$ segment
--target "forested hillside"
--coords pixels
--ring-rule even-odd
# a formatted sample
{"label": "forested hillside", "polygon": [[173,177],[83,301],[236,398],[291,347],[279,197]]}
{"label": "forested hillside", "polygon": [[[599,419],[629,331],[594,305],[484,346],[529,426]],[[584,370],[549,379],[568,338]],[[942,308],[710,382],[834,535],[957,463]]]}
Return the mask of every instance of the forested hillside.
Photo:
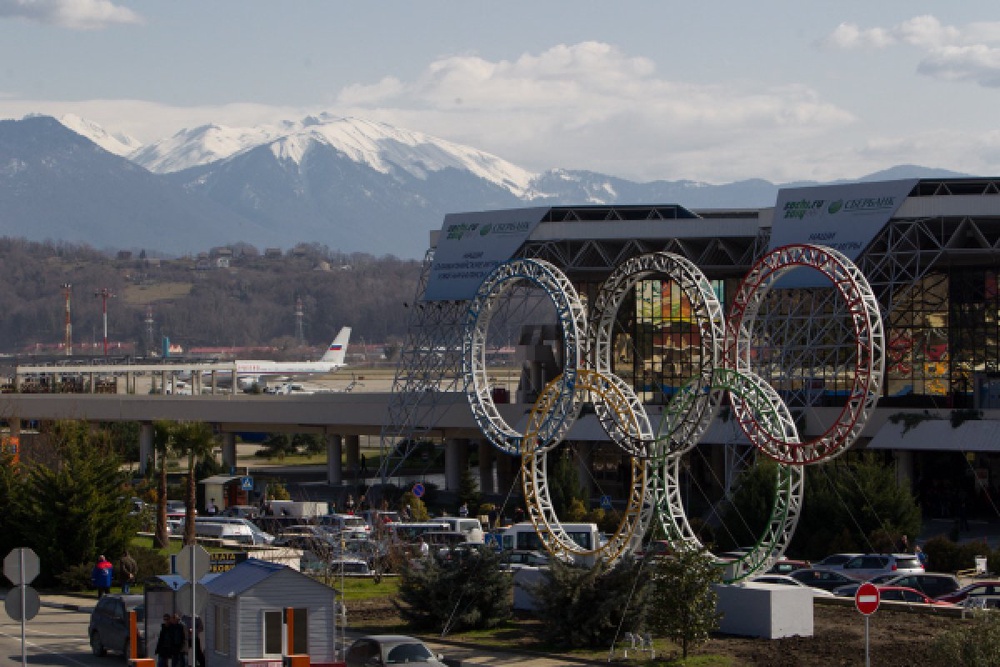
{"label": "forested hillside", "polygon": [[[420,269],[420,262],[360,254],[342,254],[320,245],[302,245],[284,253],[262,253],[248,244],[213,249],[195,257],[169,260],[123,254],[112,256],[89,247],[57,243],[38,243],[0,237],[0,352],[48,351],[65,340],[66,310],[65,285],[71,285],[70,315],[75,353],[84,353],[103,343],[102,298],[96,294],[106,288],[115,296],[107,300],[108,339],[115,350],[120,342],[141,354],[161,349],[164,337],[186,349],[205,346],[273,346],[291,357],[328,344],[342,325],[354,327],[351,343],[391,343],[405,334],[406,321],[403,303],[412,300]],[[304,345],[297,341],[296,302],[301,302]]]}

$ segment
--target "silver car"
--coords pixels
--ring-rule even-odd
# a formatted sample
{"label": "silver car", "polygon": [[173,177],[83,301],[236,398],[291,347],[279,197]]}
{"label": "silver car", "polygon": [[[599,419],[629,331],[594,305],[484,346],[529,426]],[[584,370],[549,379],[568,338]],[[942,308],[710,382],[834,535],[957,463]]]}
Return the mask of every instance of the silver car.
{"label": "silver car", "polygon": [[419,639],[401,635],[369,635],[358,639],[351,644],[346,655],[346,667],[367,667],[404,664],[414,667],[437,667],[445,665],[442,656],[436,655]]}
{"label": "silver car", "polygon": [[853,579],[860,581],[867,581],[879,575],[924,574],[924,568],[918,557],[913,554],[865,554],[852,558],[843,565],[842,572]]}

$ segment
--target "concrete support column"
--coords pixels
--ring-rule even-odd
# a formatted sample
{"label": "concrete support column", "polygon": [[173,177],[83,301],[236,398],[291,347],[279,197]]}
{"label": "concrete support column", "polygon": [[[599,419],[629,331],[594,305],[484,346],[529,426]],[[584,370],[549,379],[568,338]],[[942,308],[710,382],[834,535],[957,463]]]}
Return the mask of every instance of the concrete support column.
{"label": "concrete support column", "polygon": [[327,464],[327,483],[334,486],[343,484],[343,438],[338,434],[326,434]]}
{"label": "concrete support column", "polygon": [[346,467],[347,473],[355,478],[360,472],[360,436],[356,435],[348,435],[344,437],[344,442],[346,449]]}
{"label": "concrete support column", "polygon": [[141,422],[139,426],[139,471],[140,475],[145,475],[149,468],[149,466],[154,464],[155,456],[153,441],[153,424],[150,422]]}
{"label": "concrete support column", "polygon": [[233,432],[221,432],[222,450],[222,462],[223,468],[227,471],[235,469],[237,463],[236,434]]}
{"label": "concrete support column", "polygon": [[575,460],[578,478],[581,488],[584,493],[585,497],[589,499],[593,494],[592,455],[592,445],[587,442],[577,442],[572,445],[575,455]]}
{"label": "concrete support column", "polygon": [[493,468],[496,450],[486,439],[479,439],[478,444],[479,472],[479,489],[482,494],[496,494],[496,488]]}
{"label": "concrete support column", "polygon": [[500,494],[506,496],[509,492],[518,495],[522,493],[520,485],[515,486],[520,469],[520,458],[498,452],[495,456],[496,466],[497,487]]}
{"label": "concrete support column", "polygon": [[897,485],[903,488],[909,489],[912,492],[916,490],[913,488],[914,470],[915,466],[913,452],[909,450],[896,450],[892,453],[895,459],[895,469]]}
{"label": "concrete support column", "polygon": [[461,483],[461,478],[463,473],[468,467],[468,451],[469,441],[466,439],[450,439],[445,441],[445,490],[455,492],[459,490]]}

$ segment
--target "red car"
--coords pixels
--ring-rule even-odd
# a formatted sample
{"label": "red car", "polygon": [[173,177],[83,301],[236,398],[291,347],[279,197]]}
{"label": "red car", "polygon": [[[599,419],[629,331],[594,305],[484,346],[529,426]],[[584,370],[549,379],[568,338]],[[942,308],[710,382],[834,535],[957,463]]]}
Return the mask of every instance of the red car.
{"label": "red car", "polygon": [[947,607],[954,607],[954,603],[936,600],[915,589],[906,587],[894,586],[877,586],[880,596],[880,601],[885,602],[889,601],[898,602],[915,603]]}
{"label": "red car", "polygon": [[990,595],[1000,595],[1000,580],[979,580],[966,585],[954,592],[944,595],[938,597],[937,600],[956,604],[964,600],[968,597]]}

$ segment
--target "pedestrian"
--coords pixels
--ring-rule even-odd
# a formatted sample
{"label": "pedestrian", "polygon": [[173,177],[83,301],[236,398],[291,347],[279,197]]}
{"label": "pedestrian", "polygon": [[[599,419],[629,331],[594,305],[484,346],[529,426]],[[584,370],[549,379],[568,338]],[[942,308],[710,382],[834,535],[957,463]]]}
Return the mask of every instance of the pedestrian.
{"label": "pedestrian", "polygon": [[899,553],[909,553],[909,544],[907,535],[903,534],[901,537],[899,544]]}
{"label": "pedestrian", "polygon": [[519,506],[514,509],[514,523],[520,523],[524,521],[524,510]]}
{"label": "pedestrian", "polygon": [[348,514],[354,514],[355,500],[354,502],[353,495],[349,494],[346,501],[345,505]]}
{"label": "pedestrian", "polygon": [[177,648],[175,642],[175,636],[172,628],[173,624],[173,617],[168,612],[163,615],[162,622],[154,653],[157,658],[157,667],[173,667],[177,658]]}
{"label": "pedestrian", "polygon": [[214,516],[218,513],[218,509],[215,503],[214,498],[211,498],[208,503],[206,507],[206,514],[209,516]]}
{"label": "pedestrian", "polygon": [[186,667],[188,650],[187,632],[186,628],[182,622],[180,614],[173,613],[170,629],[172,639],[170,639],[175,649],[173,661],[173,667]]}
{"label": "pedestrian", "polygon": [[423,537],[419,537],[419,548],[420,556],[423,558],[429,557],[430,549],[428,544]]}
{"label": "pedestrian", "polygon": [[928,561],[927,555],[922,549],[919,545],[914,547],[914,552],[921,564],[926,569]]}
{"label": "pedestrian", "polygon": [[361,473],[366,474],[368,470],[367,466],[366,457],[363,452],[360,456],[360,461]]}
{"label": "pedestrian", "polygon": [[92,571],[91,577],[92,583],[97,590],[98,598],[110,592],[113,579],[113,566],[111,562],[106,559],[104,555],[100,555]]}
{"label": "pedestrian", "polygon": [[467,503],[463,502],[459,509],[459,516],[464,518],[469,516],[469,509]]}
{"label": "pedestrian", "polygon": [[134,558],[126,550],[120,560],[120,564],[122,580],[122,594],[129,594],[132,584],[135,580],[138,573],[138,565]]}

